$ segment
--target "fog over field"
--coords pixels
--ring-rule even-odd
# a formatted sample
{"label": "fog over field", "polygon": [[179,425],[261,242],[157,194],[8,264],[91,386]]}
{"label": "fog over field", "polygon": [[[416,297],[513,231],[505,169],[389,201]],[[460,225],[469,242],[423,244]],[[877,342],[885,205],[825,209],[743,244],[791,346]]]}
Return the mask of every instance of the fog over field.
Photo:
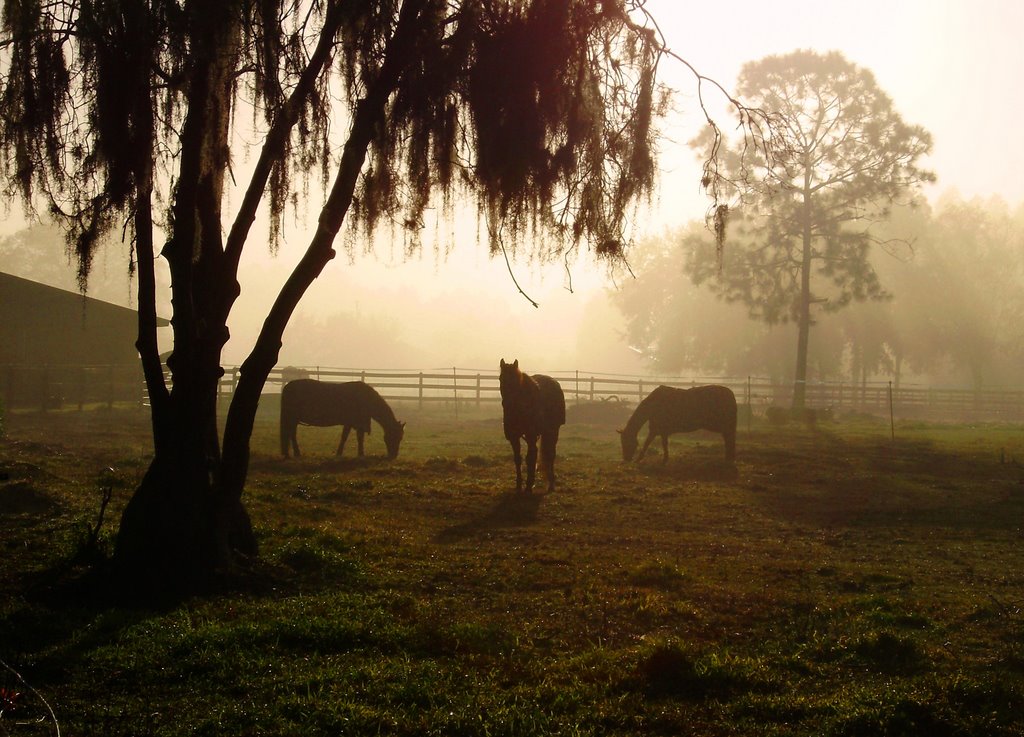
{"label": "fog over field", "polygon": [[[499,357],[516,358],[532,369],[640,373],[651,369],[652,359],[626,335],[626,320],[613,296],[634,278],[626,269],[611,273],[585,251],[569,261],[533,262],[512,256],[511,272],[501,255],[489,257],[485,233],[471,213],[458,209],[451,219],[438,210],[429,210],[420,248],[409,251],[403,232],[380,232],[372,246],[350,240],[351,252],[339,243],[338,255],[307,292],[288,327],[281,355],[281,364],[377,368],[496,367]],[[1022,111],[1017,89],[1024,53],[1017,37],[1024,24],[1024,5],[996,0],[979,2],[873,1],[851,6],[798,0],[779,3],[734,2],[726,11],[719,6],[654,0],[647,4],[673,51],[731,91],[743,63],[800,49],[841,52],[850,62],[871,70],[905,122],[921,126],[933,135],[933,152],[920,163],[938,176],[921,191],[930,205],[956,195],[969,202],[1002,200],[1012,216],[1024,198],[1024,180],[1018,175],[1024,144],[1014,129]],[[673,112],[662,124],[660,187],[650,205],[637,213],[632,237],[637,244],[667,238],[704,219],[709,203],[700,188],[700,161],[688,144],[703,129],[695,79],[682,63],[668,58],[662,66],[663,81],[674,89]],[[322,196],[315,187],[300,195],[279,252],[272,256],[254,240],[240,271],[242,293],[233,310],[224,361],[237,364],[248,354],[269,305],[312,236]],[[122,270],[126,248],[116,243],[97,261],[91,294],[130,305],[134,294]],[[72,270],[42,269],[38,263],[11,264],[4,266],[24,276],[72,287]],[[719,91],[705,81],[701,91],[710,113],[729,134],[734,123]],[[234,154],[238,182],[256,155],[240,147]],[[25,223],[13,212],[1,231],[7,242]],[[678,291],[696,290],[679,266]],[[793,325],[775,327],[795,346]],[[710,308],[693,319],[716,321],[719,313]],[[965,382],[965,375],[952,372],[948,378]],[[162,301],[169,316],[169,295]]]}

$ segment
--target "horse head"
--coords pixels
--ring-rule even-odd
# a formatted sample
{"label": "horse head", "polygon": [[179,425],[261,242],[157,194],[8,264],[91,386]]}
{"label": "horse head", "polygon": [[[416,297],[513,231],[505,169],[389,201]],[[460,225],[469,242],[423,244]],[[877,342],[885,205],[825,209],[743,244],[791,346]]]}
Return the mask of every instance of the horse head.
{"label": "horse head", "polygon": [[522,375],[519,369],[518,358],[511,363],[507,363],[503,358],[500,361],[499,386],[502,397],[508,397],[522,382]]}
{"label": "horse head", "polygon": [[636,435],[628,433],[621,429],[617,431],[620,436],[623,460],[627,462],[631,461],[638,447],[638,439]]}
{"label": "horse head", "polygon": [[396,421],[393,425],[385,426],[384,435],[384,441],[386,446],[388,458],[393,460],[398,457],[399,450],[399,446],[404,436],[404,432],[405,422]]}

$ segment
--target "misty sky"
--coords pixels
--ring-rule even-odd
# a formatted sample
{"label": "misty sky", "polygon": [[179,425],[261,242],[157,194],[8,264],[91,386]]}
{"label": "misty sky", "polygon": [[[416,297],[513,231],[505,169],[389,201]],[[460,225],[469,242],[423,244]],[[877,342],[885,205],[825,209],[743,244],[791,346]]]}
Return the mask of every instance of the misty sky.
{"label": "misty sky", "polygon": [[[1024,200],[1024,179],[1017,170],[1024,157],[1024,139],[1016,129],[1022,117],[1019,76],[1024,67],[1024,47],[1018,38],[1024,25],[1024,4],[1015,0],[865,0],[855,4],[806,0],[776,0],[772,2],[692,3],[675,0],[648,0],[671,49],[731,90],[742,63],[803,48],[840,51],[852,62],[871,69],[906,121],[927,128],[934,137],[934,153],[925,162],[939,177],[926,191],[930,199],[952,188],[966,197],[1001,196],[1014,206]],[[499,358],[520,358],[526,370],[640,371],[643,366],[619,337],[615,314],[605,303],[605,290],[614,284],[585,252],[571,265],[573,294],[563,264],[512,263],[518,282],[541,306],[536,310],[517,292],[502,258],[491,259],[475,225],[468,220],[453,224],[428,222],[427,241],[437,234],[444,246],[453,246],[447,258],[439,258],[430,247],[409,259],[400,239],[379,238],[373,255],[357,254],[352,264],[342,250],[310,289],[285,336],[282,363],[375,368],[496,367]],[[676,113],[664,123],[661,150],[662,181],[656,203],[642,214],[635,236],[657,235],[703,216],[708,203],[699,190],[700,167],[686,143],[702,129],[694,80],[682,63],[665,60],[662,79],[676,89]],[[239,363],[249,350],[272,298],[298,259],[314,229],[320,196],[313,192],[307,219],[294,222],[278,255],[272,259],[254,236],[243,264],[242,293],[231,319],[232,339],[225,351],[225,362]],[[734,126],[708,87],[704,95],[723,130]]]}
{"label": "misty sky", "polygon": [[[651,0],[648,4],[673,50],[731,90],[742,63],[798,49],[839,50],[853,62],[870,68],[907,122],[924,126],[934,137],[933,155],[925,162],[939,177],[926,191],[930,199],[953,187],[966,197],[999,195],[1014,205],[1024,200],[1024,183],[1017,166],[1024,158],[1024,140],[1015,129],[1020,118],[1019,76],[1024,67],[1024,47],[1018,39],[1024,24],[1024,4],[1011,0],[866,0],[855,4],[806,0],[720,4]],[[472,227],[455,228],[455,250],[441,262],[428,249],[412,261],[403,260],[401,245],[381,239],[376,259],[361,256],[353,267],[340,255],[311,290],[308,302],[300,309],[303,319],[325,319],[335,312],[359,313],[362,320],[378,320],[393,333],[410,366],[431,367],[449,365],[490,368],[500,356],[521,358],[525,365],[549,370],[640,371],[643,366],[619,337],[614,313],[603,306],[604,291],[613,284],[586,254],[572,265],[574,294],[570,294],[563,264],[512,264],[519,282],[541,306],[537,310],[518,294],[502,259],[490,259]],[[662,181],[658,199],[644,214],[636,235],[659,234],[703,216],[708,203],[699,189],[699,166],[686,144],[702,127],[693,78],[681,63],[666,60],[663,79],[676,89],[677,114],[665,122],[661,149]],[[714,117],[725,130],[733,126],[710,88],[704,92]],[[291,263],[306,240],[295,233],[277,261]],[[308,362],[308,351],[290,352],[287,333],[284,353]],[[345,365],[374,365],[353,352]]]}
{"label": "misty sky", "polygon": [[[931,195],[955,186],[965,197],[999,195],[1016,204],[1024,197],[1024,181],[1018,172],[1024,149],[1016,130],[1023,106],[1018,92],[1024,64],[1024,46],[1019,41],[1024,22],[1024,4],[1013,0],[864,0],[855,4],[798,0],[771,3],[735,2],[725,7],[734,27],[715,22],[715,5],[652,0],[647,4],[663,21],[659,22],[671,46],[705,74],[721,81],[730,90],[743,62],[802,48],[841,51],[852,62],[871,69],[906,121],[924,126],[934,135],[934,153],[927,162],[940,178],[930,190]],[[693,91],[679,65],[670,65],[666,77],[681,93],[680,102]],[[686,128],[672,129],[683,142],[691,135]]]}

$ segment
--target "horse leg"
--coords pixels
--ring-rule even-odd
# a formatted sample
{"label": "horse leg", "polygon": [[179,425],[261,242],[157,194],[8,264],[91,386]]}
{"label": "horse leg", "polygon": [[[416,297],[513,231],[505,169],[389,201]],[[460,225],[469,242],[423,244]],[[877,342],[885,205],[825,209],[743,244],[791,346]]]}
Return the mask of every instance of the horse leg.
{"label": "horse leg", "polygon": [[351,430],[351,427],[347,425],[344,425],[339,445],[336,452],[336,455],[341,456],[343,452],[343,449],[348,437]]}
{"label": "horse leg", "polygon": [[287,407],[282,406],[279,425],[280,450],[283,457],[288,459],[291,438],[294,433],[294,429],[290,427],[290,422]]}
{"label": "horse leg", "polygon": [[554,464],[556,452],[556,447],[560,428],[556,427],[554,429],[547,432],[541,437],[541,451],[542,463],[548,483],[548,491],[551,492],[555,490],[555,479]]}
{"label": "horse leg", "polygon": [[518,493],[522,491],[522,480],[521,465],[522,461],[520,441],[519,436],[509,441],[511,445],[513,453],[513,458],[516,469],[516,492]]}
{"label": "horse leg", "polygon": [[653,431],[649,430],[645,441],[636,460],[638,464],[645,455],[655,436]]}
{"label": "horse leg", "polygon": [[527,436],[527,450],[526,459],[527,467],[526,492],[531,493],[534,485],[538,452],[537,443],[537,435]]}
{"label": "horse leg", "polygon": [[293,451],[295,457],[299,458],[301,454],[300,453],[299,446],[297,442],[297,432],[298,422],[290,428],[290,441]]}
{"label": "horse leg", "polygon": [[358,457],[364,457],[364,431],[357,428],[357,434]]}
{"label": "horse leg", "polygon": [[663,457],[663,464],[667,463],[668,457],[668,434],[662,435]]}

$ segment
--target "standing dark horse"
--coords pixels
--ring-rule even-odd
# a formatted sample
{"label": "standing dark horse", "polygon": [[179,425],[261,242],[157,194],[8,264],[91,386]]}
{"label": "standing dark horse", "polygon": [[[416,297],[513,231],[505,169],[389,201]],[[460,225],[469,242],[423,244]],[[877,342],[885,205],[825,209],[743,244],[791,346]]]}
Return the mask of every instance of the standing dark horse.
{"label": "standing dark horse", "polygon": [[337,452],[340,457],[351,429],[356,428],[359,457],[364,456],[363,437],[371,431],[371,419],[382,425],[388,458],[397,458],[400,443],[404,435],[405,423],[397,421],[393,412],[386,402],[372,387],[361,381],[338,383],[321,382],[310,379],[298,379],[285,384],[281,394],[280,438],[282,455],[288,457],[290,443],[296,457],[300,456],[297,440],[297,426],[301,424],[321,427],[340,425],[344,426]]}
{"label": "standing dark horse", "polygon": [[502,400],[504,433],[512,448],[516,471],[516,492],[523,491],[520,439],[525,438],[527,445],[527,474],[525,490],[529,494],[534,486],[537,456],[537,442],[539,437],[541,444],[542,467],[548,482],[548,491],[553,491],[555,486],[554,460],[560,426],[564,424],[566,415],[563,391],[557,381],[545,375],[527,375],[519,370],[518,359],[509,365],[502,359],[500,363],[500,391]]}
{"label": "standing dark horse", "polygon": [[652,391],[637,407],[624,428],[620,430],[623,458],[626,462],[632,459],[638,444],[638,432],[645,423],[649,423],[648,435],[637,458],[638,462],[643,458],[654,438],[660,436],[662,440],[664,463],[668,458],[668,435],[680,432],[690,432],[700,429],[721,433],[724,437],[726,460],[732,462],[735,458],[735,444],[737,420],[737,406],[734,394],[729,388],[717,385],[701,386],[688,389],[675,388],[662,385]]}

